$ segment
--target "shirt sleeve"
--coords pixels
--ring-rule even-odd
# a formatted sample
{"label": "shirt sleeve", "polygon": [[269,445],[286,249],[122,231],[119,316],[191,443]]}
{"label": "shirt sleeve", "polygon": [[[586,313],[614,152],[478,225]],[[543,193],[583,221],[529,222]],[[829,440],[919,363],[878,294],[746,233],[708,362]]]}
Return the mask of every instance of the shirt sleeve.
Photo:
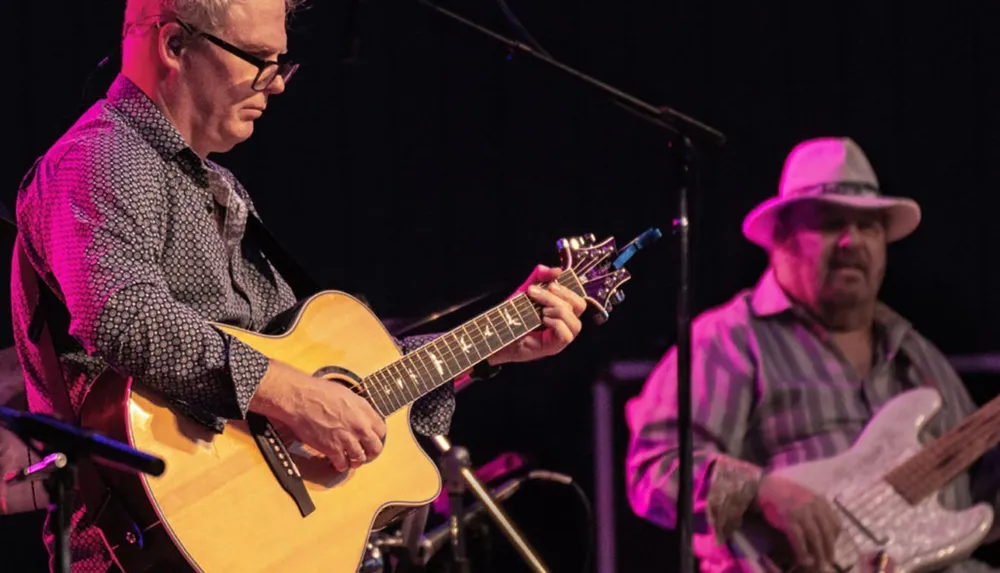
{"label": "shirt sleeve", "polygon": [[269,364],[265,356],[207,323],[196,311],[173,297],[160,264],[160,252],[169,235],[166,223],[167,208],[156,174],[135,174],[127,153],[112,153],[95,141],[73,144],[56,163],[43,170],[41,191],[32,204],[36,255],[46,261],[55,284],[70,313],[70,332],[88,352],[106,359],[110,365],[144,385],[166,396],[200,421],[221,431],[222,419],[244,418],[250,401]]}
{"label": "shirt sleeve", "polygon": [[[754,368],[748,352],[745,334],[727,329],[695,325],[692,346],[692,387],[693,513],[695,530],[703,534],[712,530],[719,542],[740,526],[744,514],[755,498],[757,485],[763,472],[762,467],[740,460],[754,396]],[[677,397],[676,348],[671,348],[648,378],[640,395],[632,399],[626,408],[630,439],[626,462],[628,500],[637,515],[665,528],[676,528],[678,484],[677,480],[679,445],[677,430],[678,401]]]}

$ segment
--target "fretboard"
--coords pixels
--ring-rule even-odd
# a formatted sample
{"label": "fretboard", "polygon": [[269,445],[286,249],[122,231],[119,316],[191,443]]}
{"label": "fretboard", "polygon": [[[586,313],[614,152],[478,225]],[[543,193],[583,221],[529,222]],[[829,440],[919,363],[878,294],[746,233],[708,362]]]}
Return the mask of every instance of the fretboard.
{"label": "fretboard", "polygon": [[[431,342],[366,377],[363,381],[369,401],[384,416],[391,414],[457,377],[461,374],[537,328],[543,324],[540,306],[524,294],[519,294],[475,318],[440,336]],[[585,296],[582,286],[573,271],[562,272],[556,282],[581,296]]]}
{"label": "fretboard", "polygon": [[886,474],[886,480],[908,502],[915,504],[937,491],[970,466],[990,449],[1000,443],[1000,396],[985,405],[954,428],[930,443],[918,453]]}

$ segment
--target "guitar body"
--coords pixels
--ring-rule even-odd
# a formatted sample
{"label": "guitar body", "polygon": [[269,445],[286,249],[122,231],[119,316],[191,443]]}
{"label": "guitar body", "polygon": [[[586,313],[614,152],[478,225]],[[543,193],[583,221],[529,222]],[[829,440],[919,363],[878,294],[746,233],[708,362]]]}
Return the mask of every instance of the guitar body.
{"label": "guitar body", "polygon": [[[941,408],[940,394],[929,388],[920,388],[899,395],[880,410],[851,449],[834,457],[774,470],[773,474],[795,481],[827,499],[840,519],[842,531],[837,543],[837,563],[846,569],[882,551],[887,552],[897,571],[922,571],[938,569],[965,558],[978,547],[992,525],[993,513],[991,506],[982,503],[958,512],[943,509],[935,494],[912,506],[882,477],[923,448],[918,437],[923,427]],[[776,546],[786,544],[776,538],[782,534],[772,530],[766,534],[752,527],[744,532],[758,550],[775,558]],[[787,548],[776,551],[786,555],[782,560],[787,565]]]}
{"label": "guitar body", "polygon": [[[167,471],[160,477],[113,476],[113,484],[147,533],[147,540],[167,563],[209,573],[275,571],[354,573],[361,562],[371,529],[379,529],[398,514],[433,501],[442,487],[437,467],[417,443],[409,425],[409,405],[386,417],[387,433],[382,455],[362,467],[339,474],[326,459],[290,450],[315,509],[304,518],[292,497],[282,488],[244,422],[229,422],[222,434],[216,434],[181,416],[159,396],[125,382],[94,387],[85,407],[84,425],[164,459]],[[264,354],[315,375],[349,385],[400,357],[400,352],[379,320],[359,301],[343,293],[327,291],[306,300],[284,333],[264,335],[226,326],[215,325]],[[131,570],[123,550],[117,554],[127,572]]]}
{"label": "guitar body", "polygon": [[[286,442],[268,420],[252,412],[245,421],[227,423],[221,435],[210,431],[181,413],[170,402],[109,370],[93,383],[81,411],[83,427],[165,460],[165,472],[157,477],[97,468],[102,486],[122,503],[105,505],[100,489],[87,487],[88,517],[96,521],[117,561],[129,573],[196,571],[208,573],[237,572],[355,573],[362,563],[370,534],[411,509],[428,504],[440,493],[442,484],[437,467],[417,443],[409,424],[411,404],[543,325],[542,308],[521,292],[403,357],[379,319],[356,298],[332,290],[314,295],[278,319],[277,329],[260,334],[224,325],[214,325],[264,354],[313,376],[355,387],[385,418],[387,430],[382,454],[360,468],[341,473],[312,449]],[[558,240],[563,271],[554,282],[584,298],[595,321],[602,324],[623,297],[619,289],[631,276],[622,266],[641,246],[661,236],[652,228],[618,253],[613,237],[598,242],[592,234]]]}

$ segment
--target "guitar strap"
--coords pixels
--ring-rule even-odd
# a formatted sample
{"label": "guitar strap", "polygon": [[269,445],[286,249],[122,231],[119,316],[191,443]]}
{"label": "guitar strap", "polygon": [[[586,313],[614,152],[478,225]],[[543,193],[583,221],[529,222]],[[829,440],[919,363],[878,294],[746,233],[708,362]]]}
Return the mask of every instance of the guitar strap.
{"label": "guitar strap", "polygon": [[246,236],[262,250],[261,251],[291,288],[299,300],[304,299],[317,293],[321,290],[318,282],[313,279],[295,259],[284,249],[259,218],[252,211],[248,215]]}
{"label": "guitar strap", "polygon": [[[31,317],[28,329],[28,341],[35,346],[41,363],[39,375],[47,391],[55,414],[65,422],[76,426],[80,426],[80,418],[72,403],[53,341],[53,329],[61,329],[65,322],[57,320],[57,310],[64,306],[40,278],[25,254],[20,235],[15,238],[13,274],[19,278],[25,297],[25,303]],[[74,460],[78,490],[87,509],[86,521],[99,527],[109,549],[115,548],[120,553],[126,551],[130,553],[130,561],[139,565],[137,571],[144,571],[153,566],[153,555],[144,553],[142,532],[136,522],[107,485],[96,466],[87,459]],[[29,448],[29,461],[33,457]],[[116,559],[114,550],[109,552]]]}

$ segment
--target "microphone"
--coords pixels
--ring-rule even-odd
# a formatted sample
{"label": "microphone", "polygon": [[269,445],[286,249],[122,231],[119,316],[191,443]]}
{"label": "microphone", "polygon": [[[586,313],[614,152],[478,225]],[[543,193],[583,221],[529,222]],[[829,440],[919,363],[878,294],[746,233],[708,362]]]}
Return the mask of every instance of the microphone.
{"label": "microphone", "polygon": [[[79,428],[47,416],[0,407],[0,422],[24,441],[36,441],[47,445],[49,449],[59,452],[71,459],[75,457],[90,457],[96,462],[115,468],[158,476],[162,475],[165,470],[165,464],[163,460],[91,431]],[[48,465],[55,461],[47,458],[42,463]]]}

